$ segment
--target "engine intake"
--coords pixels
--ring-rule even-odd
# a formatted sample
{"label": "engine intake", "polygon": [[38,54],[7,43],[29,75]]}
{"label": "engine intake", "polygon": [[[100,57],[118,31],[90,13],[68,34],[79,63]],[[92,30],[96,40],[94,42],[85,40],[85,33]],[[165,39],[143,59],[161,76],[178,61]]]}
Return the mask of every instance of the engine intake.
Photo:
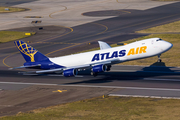
{"label": "engine intake", "polygon": [[78,74],[78,70],[76,69],[67,69],[69,70],[64,70],[63,75],[63,76],[68,77],[74,76]]}

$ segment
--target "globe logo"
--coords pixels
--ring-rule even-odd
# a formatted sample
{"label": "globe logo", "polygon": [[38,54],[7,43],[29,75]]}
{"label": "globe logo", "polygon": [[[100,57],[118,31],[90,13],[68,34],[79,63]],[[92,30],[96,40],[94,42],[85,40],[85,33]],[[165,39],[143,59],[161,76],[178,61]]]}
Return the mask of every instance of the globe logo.
{"label": "globe logo", "polygon": [[39,51],[36,50],[32,47],[28,45],[28,44],[21,41],[17,41],[15,42],[17,47],[21,53],[25,55],[30,57],[31,61],[31,62],[35,62],[34,57],[34,55]]}

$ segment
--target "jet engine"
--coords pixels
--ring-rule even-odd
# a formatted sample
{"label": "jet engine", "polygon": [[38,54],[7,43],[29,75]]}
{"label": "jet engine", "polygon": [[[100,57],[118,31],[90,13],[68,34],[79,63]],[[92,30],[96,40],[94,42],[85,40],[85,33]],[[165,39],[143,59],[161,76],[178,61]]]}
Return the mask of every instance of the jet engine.
{"label": "jet engine", "polygon": [[63,75],[63,76],[68,77],[74,76],[78,74],[78,70],[76,69],[67,69],[69,70],[64,70]]}
{"label": "jet engine", "polygon": [[102,72],[106,71],[107,67],[106,65],[97,65],[92,67],[92,72],[96,73],[101,72]]}

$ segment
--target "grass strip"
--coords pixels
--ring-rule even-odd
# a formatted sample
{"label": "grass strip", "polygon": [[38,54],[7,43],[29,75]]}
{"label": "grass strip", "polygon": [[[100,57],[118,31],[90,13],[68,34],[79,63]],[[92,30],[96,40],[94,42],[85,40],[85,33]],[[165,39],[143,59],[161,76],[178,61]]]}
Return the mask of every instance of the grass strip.
{"label": "grass strip", "polygon": [[139,31],[136,31],[136,33],[169,33],[176,32],[180,32],[180,21],[175,21],[177,22],[173,22],[168,24],[158,26],[143,30]]}
{"label": "grass strip", "polygon": [[[0,7],[0,13],[4,13],[13,12],[17,12],[23,11],[27,10],[23,8],[9,7]],[[5,8],[8,8],[10,10],[5,10]]]}
{"label": "grass strip", "polygon": [[180,1],[180,0],[151,0],[154,1],[165,1],[163,2],[170,1]]}
{"label": "grass strip", "polygon": [[25,113],[20,113],[16,115],[13,116],[1,117],[0,120],[170,120],[170,119],[174,120],[178,120],[180,117],[180,100],[170,99],[166,99],[144,98],[122,97],[105,97],[107,98],[97,97],[99,98],[94,98],[86,100],[79,101],[50,107],[33,110],[29,112]]}
{"label": "grass strip", "polygon": [[174,1],[180,1],[178,0],[151,0],[154,1],[159,1],[163,2]]}
{"label": "grass strip", "polygon": [[[25,35],[26,32],[11,31],[0,31],[0,43],[2,43],[16,40],[21,39],[27,37],[29,37]],[[34,35],[35,33],[36,32],[32,32],[31,35]]]}

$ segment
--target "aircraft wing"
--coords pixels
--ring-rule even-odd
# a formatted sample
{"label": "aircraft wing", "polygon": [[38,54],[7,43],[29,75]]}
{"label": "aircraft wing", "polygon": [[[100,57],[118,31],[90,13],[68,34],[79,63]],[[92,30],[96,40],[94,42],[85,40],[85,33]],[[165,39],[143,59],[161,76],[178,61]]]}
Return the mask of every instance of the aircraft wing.
{"label": "aircraft wing", "polygon": [[64,70],[73,69],[90,69],[94,66],[102,64],[107,65],[115,64],[119,62],[119,59],[116,59],[107,61],[93,63],[91,64],[87,64],[76,66],[61,68],[52,69],[46,70],[35,71],[25,72],[19,72],[21,73],[30,74],[34,73],[38,74],[45,73],[54,72],[63,73]]}
{"label": "aircraft wing", "polygon": [[68,67],[62,68],[51,69],[47,70],[34,71],[24,72],[19,72],[21,73],[30,74],[34,73],[39,74],[44,73],[57,72],[61,73],[65,70],[70,69],[85,69],[90,68],[92,67],[88,64],[85,65],[77,66]]}

